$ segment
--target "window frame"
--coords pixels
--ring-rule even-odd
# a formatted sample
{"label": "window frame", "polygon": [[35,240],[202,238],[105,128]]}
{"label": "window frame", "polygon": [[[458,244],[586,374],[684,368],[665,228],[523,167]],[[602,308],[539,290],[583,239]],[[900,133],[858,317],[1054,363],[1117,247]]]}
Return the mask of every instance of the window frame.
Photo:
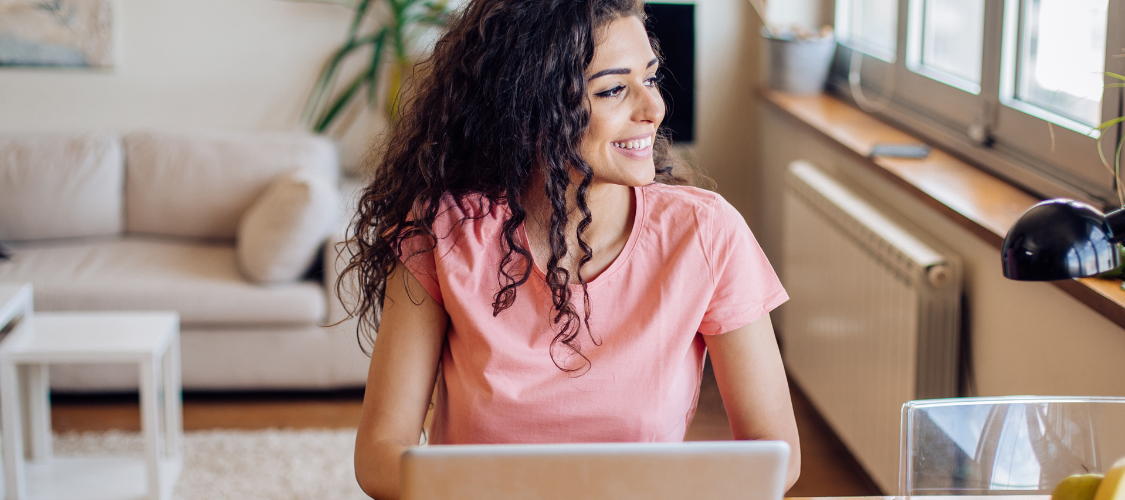
{"label": "window frame", "polygon": [[[1074,198],[1105,208],[1120,206],[1112,175],[1102,165],[1095,145],[1098,134],[1072,120],[1067,126],[1049,125],[1040,111],[1014,99],[1014,60],[1019,33],[1006,29],[1027,0],[986,0],[983,29],[980,91],[976,95],[919,72],[923,0],[898,0],[898,13],[896,53],[891,62],[864,55],[858,71],[860,96],[853,96],[848,79],[854,53],[864,49],[841,39],[830,76],[829,86],[846,99],[856,101],[866,111],[879,115],[1043,198],[1058,197]],[[1109,0],[1105,71],[1125,75],[1125,55],[1125,37],[1125,0]],[[1122,88],[1105,88],[1102,100],[1102,118],[1122,116]],[[1114,150],[1123,133],[1120,124],[1104,132],[1103,151],[1112,164]],[[837,0],[836,11],[838,20],[850,0]]]}

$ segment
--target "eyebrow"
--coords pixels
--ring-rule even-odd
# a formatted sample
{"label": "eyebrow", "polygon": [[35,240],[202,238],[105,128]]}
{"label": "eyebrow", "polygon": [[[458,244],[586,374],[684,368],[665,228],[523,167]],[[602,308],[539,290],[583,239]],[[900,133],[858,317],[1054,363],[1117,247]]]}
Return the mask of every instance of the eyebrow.
{"label": "eyebrow", "polygon": [[[591,76],[587,81],[591,81],[602,76],[611,75],[626,75],[631,73],[631,70],[627,68],[613,68],[600,71]],[[653,58],[646,66],[646,68],[651,67],[658,62],[658,58]]]}

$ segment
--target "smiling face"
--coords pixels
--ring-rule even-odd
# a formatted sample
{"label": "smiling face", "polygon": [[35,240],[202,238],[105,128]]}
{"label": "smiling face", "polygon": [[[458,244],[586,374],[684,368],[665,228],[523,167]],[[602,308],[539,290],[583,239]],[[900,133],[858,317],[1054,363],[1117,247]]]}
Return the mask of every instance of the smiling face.
{"label": "smiling face", "polygon": [[594,170],[594,183],[605,183],[629,186],[643,186],[652,182],[655,175],[652,147],[657,129],[664,117],[665,106],[658,89],[657,60],[642,22],[637,17],[627,16],[612,21],[603,29],[601,38],[586,72],[590,118],[589,125],[581,143],[581,154]]}

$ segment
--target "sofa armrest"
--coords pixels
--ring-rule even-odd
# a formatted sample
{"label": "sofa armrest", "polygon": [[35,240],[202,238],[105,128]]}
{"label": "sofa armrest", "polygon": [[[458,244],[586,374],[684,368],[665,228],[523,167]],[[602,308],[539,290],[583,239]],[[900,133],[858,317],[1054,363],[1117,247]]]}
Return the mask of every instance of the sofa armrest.
{"label": "sofa armrest", "polygon": [[[327,302],[326,309],[326,330],[329,334],[327,340],[338,354],[329,368],[334,374],[333,381],[346,384],[361,383],[366,379],[370,360],[365,354],[370,352],[372,346],[366,339],[358,343],[357,330],[359,323],[358,318],[348,318],[347,312],[337,292],[336,283],[342,270],[346,267],[350,254],[346,251],[341,255],[340,250],[344,249],[343,243],[346,239],[346,230],[341,228],[331,234],[323,249],[324,262],[323,285]],[[340,291],[346,304],[350,307],[355,304],[355,281],[351,280]]]}
{"label": "sofa armrest", "polygon": [[[341,212],[337,218],[337,227],[330,235],[323,249],[324,263],[323,285],[326,293],[327,303],[326,324],[330,325],[341,321],[349,316],[344,304],[350,308],[356,304],[357,283],[354,279],[343,285],[339,291],[343,294],[343,304],[337,290],[337,280],[351,257],[351,253],[345,248],[344,243],[347,239],[348,227],[355,216],[359,193],[363,185],[358,179],[346,177],[340,183]],[[354,335],[358,322],[358,318],[351,318],[335,327],[336,329],[345,328]]]}
{"label": "sofa armrest", "polygon": [[341,302],[337,287],[337,281],[348,262],[350,254],[344,246],[346,239],[345,232],[341,229],[330,236],[323,249],[324,255],[324,265],[323,284],[328,302],[327,307],[326,324],[330,325],[347,318],[348,314],[345,308],[345,303],[350,307],[356,303],[356,284],[354,279],[342,285],[339,290],[342,294],[345,302]]}

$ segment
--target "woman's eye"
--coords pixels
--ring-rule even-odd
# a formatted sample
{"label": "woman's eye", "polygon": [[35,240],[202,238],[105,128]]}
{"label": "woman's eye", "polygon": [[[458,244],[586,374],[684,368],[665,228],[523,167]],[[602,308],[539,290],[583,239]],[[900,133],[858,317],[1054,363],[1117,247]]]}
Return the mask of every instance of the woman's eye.
{"label": "woman's eye", "polygon": [[625,88],[622,84],[612,88],[595,94],[596,96],[600,97],[611,98],[618,97]]}
{"label": "woman's eye", "polygon": [[654,87],[664,80],[664,73],[658,73],[653,76],[645,80],[645,84],[650,87]]}

